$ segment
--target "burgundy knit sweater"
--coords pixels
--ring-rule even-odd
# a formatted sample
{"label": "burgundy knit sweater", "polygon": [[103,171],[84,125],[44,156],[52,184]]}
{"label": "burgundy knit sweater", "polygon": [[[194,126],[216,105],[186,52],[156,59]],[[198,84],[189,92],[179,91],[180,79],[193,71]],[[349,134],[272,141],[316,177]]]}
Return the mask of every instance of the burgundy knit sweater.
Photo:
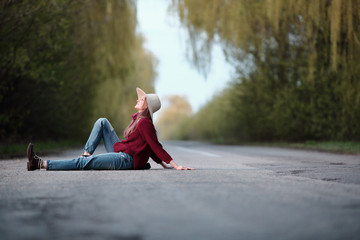
{"label": "burgundy knit sweater", "polygon": [[[134,131],[125,139],[119,142],[115,143],[113,147],[115,152],[123,152],[128,154],[133,157],[134,165],[134,169],[143,169],[148,161],[150,156],[155,162],[160,163],[163,161],[169,163],[172,159],[170,155],[165,151],[160,143],[159,143],[154,126],[151,120],[146,118],[141,118],[138,123]],[[139,113],[132,114],[132,123],[133,125],[136,118]]]}

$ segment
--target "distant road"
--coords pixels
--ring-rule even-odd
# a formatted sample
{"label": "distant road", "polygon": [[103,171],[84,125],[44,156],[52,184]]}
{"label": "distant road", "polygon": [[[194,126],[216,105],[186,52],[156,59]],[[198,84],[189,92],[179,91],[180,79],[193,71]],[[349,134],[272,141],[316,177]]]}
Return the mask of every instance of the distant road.
{"label": "distant road", "polygon": [[[360,233],[360,156],[278,148],[213,145],[195,142],[170,141],[163,144],[165,148],[178,164],[196,168],[195,171],[164,170],[152,161],[152,170],[136,171],[78,171],[56,172],[38,171],[26,172],[26,159],[0,161],[0,235],[2,240],[13,239],[145,239],[245,239],[325,239],[359,239]],[[50,159],[66,159],[81,154],[81,148],[53,156],[44,157]]]}

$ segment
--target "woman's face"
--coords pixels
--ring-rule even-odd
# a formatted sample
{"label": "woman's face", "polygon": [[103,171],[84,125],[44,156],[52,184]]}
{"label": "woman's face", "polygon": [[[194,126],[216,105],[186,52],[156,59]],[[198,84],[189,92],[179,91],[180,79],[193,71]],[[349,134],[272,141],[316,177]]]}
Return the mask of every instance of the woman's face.
{"label": "woman's face", "polygon": [[142,97],[137,100],[137,104],[135,105],[135,109],[136,109],[140,112],[144,111],[148,106],[147,105],[146,97],[144,96]]}

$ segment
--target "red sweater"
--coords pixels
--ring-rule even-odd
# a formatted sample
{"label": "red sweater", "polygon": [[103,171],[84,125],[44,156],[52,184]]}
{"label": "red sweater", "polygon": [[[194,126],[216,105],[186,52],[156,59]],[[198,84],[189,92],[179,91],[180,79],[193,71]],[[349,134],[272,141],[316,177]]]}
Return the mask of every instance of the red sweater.
{"label": "red sweater", "polygon": [[[163,161],[169,163],[172,159],[170,155],[165,151],[160,143],[159,143],[154,126],[151,120],[146,118],[141,118],[138,123],[134,131],[125,139],[119,142],[115,143],[113,147],[115,152],[123,152],[128,154],[133,157],[134,165],[134,169],[143,169],[148,161],[150,156],[155,162],[160,163]],[[136,118],[139,113],[132,114],[132,125]]]}

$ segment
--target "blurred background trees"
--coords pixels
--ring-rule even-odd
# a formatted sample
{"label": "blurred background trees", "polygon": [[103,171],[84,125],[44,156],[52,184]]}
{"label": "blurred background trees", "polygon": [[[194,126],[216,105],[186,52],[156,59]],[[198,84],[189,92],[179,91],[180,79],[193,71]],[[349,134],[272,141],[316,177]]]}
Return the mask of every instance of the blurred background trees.
{"label": "blurred background trees", "polygon": [[276,140],[293,141],[316,140],[360,140],[360,134],[360,14],[360,0],[321,0],[317,1],[305,0],[264,0],[260,1],[242,0],[172,0],[172,9],[177,12],[182,24],[188,31],[189,44],[192,52],[189,56],[194,66],[204,73],[211,60],[211,49],[214,44],[220,44],[230,63],[235,66],[236,72],[232,85],[208,104],[187,124],[182,126],[184,139],[195,137],[199,139],[214,139],[218,141],[269,141]]}
{"label": "blurred background trees", "polygon": [[[360,32],[360,0],[260,0],[174,0],[168,4],[187,30],[190,61],[204,75],[208,74],[211,60],[211,52],[213,44],[220,44],[230,64],[236,69],[232,84],[216,96],[195,115],[191,115],[191,107],[183,96],[174,96],[167,98],[169,103],[160,114],[158,121],[160,135],[165,138],[202,139],[224,142],[257,141],[351,140],[358,141],[360,137]],[[107,117],[118,131],[118,136],[131,120],[129,115],[134,109],[136,96],[135,87],[140,86],[147,92],[153,92],[156,75],[157,58],[143,47],[144,39],[136,30],[136,0],[86,0],[82,1],[64,0],[24,0],[20,1],[4,0],[0,4],[0,143],[35,140],[62,139],[86,139],[95,119],[101,116]]]}
{"label": "blurred background trees", "polygon": [[129,114],[136,102],[135,86],[142,86],[145,91],[153,91],[153,85],[156,74],[154,69],[157,63],[157,59],[143,48],[143,38],[136,31],[136,0],[112,0],[100,1],[90,0],[80,1],[64,0],[50,1],[46,0],[22,1],[5,0],[0,2],[0,80],[0,143],[22,141],[72,138],[81,139],[87,136],[95,119],[100,116],[107,116],[117,129],[123,129],[131,120]]}
{"label": "blurred background trees", "polygon": [[163,102],[162,103],[162,109],[159,114],[158,118],[156,121],[156,126],[158,126],[160,130],[158,133],[159,137],[163,139],[175,138],[176,140],[182,136],[182,129],[178,127],[181,124],[188,124],[189,117],[192,115],[192,108],[190,104],[187,100],[185,96],[175,95],[169,95],[171,96],[166,96],[162,98]]}

